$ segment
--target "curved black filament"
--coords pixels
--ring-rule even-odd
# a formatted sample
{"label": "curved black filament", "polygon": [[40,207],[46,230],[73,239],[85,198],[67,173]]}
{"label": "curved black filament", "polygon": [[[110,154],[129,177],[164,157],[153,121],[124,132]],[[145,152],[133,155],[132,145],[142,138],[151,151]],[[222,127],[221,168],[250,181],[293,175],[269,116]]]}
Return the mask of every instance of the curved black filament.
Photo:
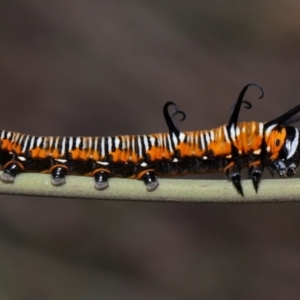
{"label": "curved black filament", "polygon": [[299,118],[297,117],[291,118],[295,115],[299,112],[300,112],[300,105],[297,105],[297,106],[287,112],[279,117],[273,120],[266,123],[265,124],[265,128],[276,124],[277,125],[284,125],[291,124],[295,123],[299,121]]}
{"label": "curved black filament", "polygon": [[[243,100],[242,103],[245,104],[244,108],[246,109],[250,109],[252,108],[252,104],[248,101],[247,100]],[[232,115],[236,105],[235,104],[231,106],[230,112],[230,116]]]}
{"label": "curved black filament", "polygon": [[230,128],[232,124],[237,125],[238,118],[240,110],[242,103],[244,103],[248,106],[245,106],[245,108],[250,109],[252,106],[250,102],[245,100],[243,100],[245,94],[249,87],[254,86],[259,88],[261,92],[259,99],[263,98],[264,94],[264,91],[262,87],[258,84],[253,82],[254,83],[250,83],[245,86],[240,93],[231,115],[231,117],[228,124],[228,128]]}
{"label": "curved black filament", "polygon": [[[163,111],[164,117],[168,127],[170,135],[174,134],[173,133],[177,136],[179,136],[180,133],[176,125],[175,126],[174,117],[177,115],[182,115],[182,118],[179,120],[181,121],[185,120],[186,116],[186,115],[183,111],[179,110],[177,105],[173,102],[167,102],[164,106]],[[169,111],[169,107],[171,106],[175,106],[175,110],[170,116]]]}

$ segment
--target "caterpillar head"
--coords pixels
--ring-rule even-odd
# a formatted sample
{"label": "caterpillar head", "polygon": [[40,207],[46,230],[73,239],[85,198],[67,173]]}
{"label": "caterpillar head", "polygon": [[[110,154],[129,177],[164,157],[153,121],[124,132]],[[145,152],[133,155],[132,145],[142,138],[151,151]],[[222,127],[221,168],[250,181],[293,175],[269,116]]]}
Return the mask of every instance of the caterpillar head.
{"label": "caterpillar head", "polygon": [[289,126],[285,128],[286,130],[286,137],[282,148],[279,154],[280,159],[283,160],[286,166],[286,176],[290,177],[291,176],[295,174],[295,170],[299,165],[300,152],[299,131],[296,127]]}
{"label": "caterpillar head", "polygon": [[300,153],[299,131],[296,127],[288,126],[284,128],[286,133],[283,143],[279,152],[278,158],[272,161],[270,168],[271,174],[274,169],[281,177],[289,177],[295,175],[295,170],[299,167]]}

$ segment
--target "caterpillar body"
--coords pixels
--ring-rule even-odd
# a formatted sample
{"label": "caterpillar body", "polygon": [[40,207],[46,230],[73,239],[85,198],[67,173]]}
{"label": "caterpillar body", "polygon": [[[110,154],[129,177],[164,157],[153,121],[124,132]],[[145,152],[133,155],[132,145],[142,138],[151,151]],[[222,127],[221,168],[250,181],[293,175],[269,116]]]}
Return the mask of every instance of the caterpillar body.
{"label": "caterpillar body", "polygon": [[[233,184],[239,194],[244,195],[241,183],[241,172],[242,168],[248,168],[248,174],[253,183],[254,188],[257,193],[264,168],[270,169],[271,174],[277,173],[281,177],[289,177],[293,175],[299,164],[299,155],[300,147],[298,129],[288,125],[299,120],[292,117],[300,111],[300,104],[274,120],[264,123],[255,121],[238,123],[238,116],[242,103],[247,104],[249,109],[252,105],[243,99],[247,89],[251,86],[257,86],[261,91],[261,99],[264,94],[262,87],[255,83],[250,83],[243,88],[235,105],[228,124],[219,127],[214,129],[189,132],[180,132],[176,126],[173,119],[174,115],[181,114],[185,119],[185,114],[172,102],[167,102],[164,107],[164,116],[170,132],[145,135],[105,137],[38,137],[4,130],[0,131],[0,166],[3,171],[0,180],[5,183],[13,183],[16,176],[23,172],[39,172],[51,174],[51,181],[54,186],[59,186],[65,183],[65,175],[72,174],[90,176],[94,177],[96,189],[102,190],[108,187],[108,178],[116,176],[130,178],[142,179],[148,191],[154,191],[158,185],[156,176],[164,176],[222,171]],[[175,110],[171,116],[169,111],[169,106],[175,106]]]}

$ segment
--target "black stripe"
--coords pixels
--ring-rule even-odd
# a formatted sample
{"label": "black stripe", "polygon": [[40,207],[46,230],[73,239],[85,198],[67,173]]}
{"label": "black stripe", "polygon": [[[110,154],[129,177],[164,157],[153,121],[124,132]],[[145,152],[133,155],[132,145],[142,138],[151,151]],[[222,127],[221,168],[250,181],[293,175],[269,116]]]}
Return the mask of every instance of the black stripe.
{"label": "black stripe", "polygon": [[62,146],[62,139],[64,138],[60,137],[56,137],[58,138],[57,149],[58,153],[61,154]]}
{"label": "black stripe", "polygon": [[134,143],[135,149],[135,153],[139,159],[140,146],[139,148],[139,145],[138,140],[139,136],[134,136]]}
{"label": "black stripe", "polygon": [[23,153],[27,153],[30,149],[30,145],[32,137],[29,135],[28,134],[25,138],[24,143],[28,136],[28,139],[26,147],[23,152]]}
{"label": "black stripe", "polygon": [[105,140],[104,144],[104,152],[105,156],[108,156],[109,153],[108,148],[108,138],[107,137],[103,139]]}
{"label": "black stripe", "polygon": [[140,136],[141,146],[141,150],[143,151],[141,151],[143,158],[146,153],[146,150],[144,142],[144,136]]}
{"label": "black stripe", "polygon": [[171,136],[168,134],[166,134],[165,137],[166,143],[165,147],[168,152],[171,152],[173,148],[174,149],[175,149],[174,144],[172,147],[172,143],[170,144],[169,138],[167,138]]}
{"label": "black stripe", "polygon": [[150,140],[150,136],[146,136],[148,141],[149,149],[148,150],[150,151],[152,147],[151,141]]}
{"label": "black stripe", "polygon": [[116,151],[115,138],[115,137],[110,138],[112,139],[112,152],[115,152]]}
{"label": "black stripe", "polygon": [[132,136],[128,137],[129,142],[129,146],[128,151],[129,151],[129,155],[131,155],[133,150],[132,143],[132,137],[130,137]]}
{"label": "black stripe", "polygon": [[155,147],[159,147],[158,138],[157,137],[153,138],[155,139],[155,144],[154,142],[155,146]]}
{"label": "black stripe", "polygon": [[69,143],[70,137],[66,137],[65,140],[65,151],[64,158],[67,158],[69,155],[68,156],[69,152]]}
{"label": "black stripe", "polygon": [[72,145],[72,150],[75,150],[76,148],[76,137],[72,137],[73,140]]}
{"label": "black stripe", "polygon": [[97,147],[97,151],[99,154],[100,156],[101,154],[101,149],[102,139],[104,138],[99,138]]}
{"label": "black stripe", "polygon": [[83,150],[83,137],[77,137],[80,139],[79,148],[78,146],[79,150]]}
{"label": "black stripe", "polygon": [[123,140],[121,136],[118,136],[118,137],[120,141],[119,146],[119,150],[121,150],[122,152],[123,148]]}

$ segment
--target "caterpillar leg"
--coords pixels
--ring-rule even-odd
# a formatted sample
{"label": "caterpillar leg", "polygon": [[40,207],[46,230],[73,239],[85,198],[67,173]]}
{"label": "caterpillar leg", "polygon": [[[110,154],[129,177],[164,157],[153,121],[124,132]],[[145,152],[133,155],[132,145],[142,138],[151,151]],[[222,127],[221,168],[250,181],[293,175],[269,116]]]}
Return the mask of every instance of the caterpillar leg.
{"label": "caterpillar leg", "polygon": [[99,190],[103,190],[107,188],[109,186],[108,181],[109,176],[109,172],[108,172],[104,170],[101,170],[94,173],[95,185],[94,184],[95,189]]}
{"label": "caterpillar leg", "polygon": [[60,186],[66,183],[65,176],[66,176],[68,172],[68,168],[66,166],[62,165],[54,165],[50,170],[52,177],[51,181],[52,185],[56,186]]}
{"label": "caterpillar leg", "polygon": [[3,169],[3,173],[0,177],[0,180],[4,183],[13,183],[15,179],[16,176],[24,170],[24,168],[22,164],[20,162],[16,161],[10,161],[5,165]]}
{"label": "caterpillar leg", "polygon": [[263,167],[260,161],[259,164],[253,165],[251,166],[250,164],[249,173],[249,177],[252,181],[255,190],[257,194],[259,186],[261,180],[261,176],[263,172]]}
{"label": "caterpillar leg", "polygon": [[270,172],[272,175],[273,177],[275,172],[281,177],[289,177],[293,176],[296,172],[296,168],[299,166],[292,160],[294,159],[283,161],[278,159],[273,161],[272,162],[268,168]]}
{"label": "caterpillar leg", "polygon": [[[286,164],[281,160],[273,160],[269,167],[270,174],[271,173],[273,177],[274,175],[274,173],[277,172],[277,174],[281,177],[290,177],[291,175],[291,170],[288,170]],[[290,176],[288,176],[289,174]]]}
{"label": "caterpillar leg", "polygon": [[238,193],[242,196],[244,196],[243,189],[241,183],[241,171],[239,167],[233,162],[231,162],[224,170],[225,173],[228,179],[232,182]]}
{"label": "caterpillar leg", "polygon": [[149,191],[149,192],[153,191],[157,188],[159,184],[156,179],[155,172],[152,170],[148,170],[150,171],[146,171],[142,176],[142,180],[143,179],[146,186],[147,191]]}

